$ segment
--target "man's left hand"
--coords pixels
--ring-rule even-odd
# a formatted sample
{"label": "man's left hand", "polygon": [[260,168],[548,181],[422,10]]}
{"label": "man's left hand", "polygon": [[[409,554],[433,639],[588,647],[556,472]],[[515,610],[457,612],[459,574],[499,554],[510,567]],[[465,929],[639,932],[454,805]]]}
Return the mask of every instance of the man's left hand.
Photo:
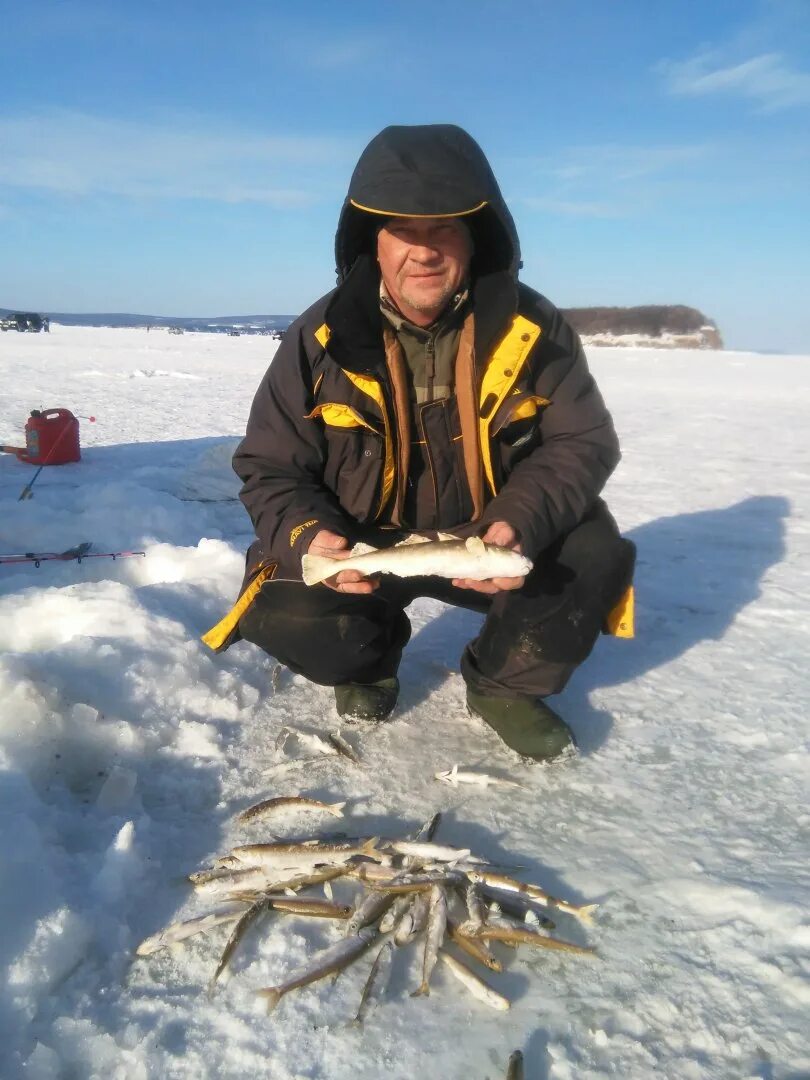
{"label": "man's left hand", "polygon": [[[484,594],[493,595],[502,591],[513,591],[521,588],[525,582],[525,576],[518,577],[505,577],[482,580],[460,579],[453,579],[452,584],[457,587],[468,589]],[[491,524],[482,538],[485,543],[510,549],[514,551],[520,552],[521,548],[514,528],[505,521],[496,521]]]}

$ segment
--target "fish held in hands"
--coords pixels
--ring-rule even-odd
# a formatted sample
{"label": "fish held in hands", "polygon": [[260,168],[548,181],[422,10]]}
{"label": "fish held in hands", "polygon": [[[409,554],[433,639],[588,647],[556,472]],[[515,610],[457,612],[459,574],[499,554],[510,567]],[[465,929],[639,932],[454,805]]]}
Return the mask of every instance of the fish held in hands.
{"label": "fish held in hands", "polygon": [[520,553],[510,549],[486,543],[478,537],[470,537],[464,540],[453,537],[434,541],[414,534],[390,548],[378,549],[366,544],[356,544],[347,558],[333,558],[326,556],[305,554],[302,559],[302,576],[306,585],[314,585],[324,581],[343,570],[357,570],[366,576],[378,573],[392,574],[400,577],[431,576],[453,579],[483,580],[506,577],[524,577],[532,568],[532,562]]}

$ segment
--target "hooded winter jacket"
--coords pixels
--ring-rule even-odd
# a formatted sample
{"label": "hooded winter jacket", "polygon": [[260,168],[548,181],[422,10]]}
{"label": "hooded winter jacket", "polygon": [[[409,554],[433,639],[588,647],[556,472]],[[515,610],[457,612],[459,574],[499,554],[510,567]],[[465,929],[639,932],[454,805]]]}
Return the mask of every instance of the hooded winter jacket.
{"label": "hooded winter jacket", "polygon": [[[577,524],[597,497],[620,457],[616,434],[575,332],[547,299],[518,282],[520,251],[514,224],[483,151],[464,130],[450,125],[385,128],[365,149],[352,177],[336,233],[337,288],[316,302],[290,327],[254,398],[246,433],[232,462],[243,483],[240,496],[255,526],[257,541],[250,550],[243,594],[232,614],[203,639],[217,649],[231,643],[239,619],[266,579],[301,577],[301,558],[315,534],[324,527],[354,540],[379,527],[483,532],[489,523],[503,519],[516,529],[524,552],[531,558]],[[468,310],[461,332],[451,397],[413,408],[401,349],[379,306],[380,275],[375,256],[376,230],[386,217],[415,216],[463,216],[474,242]],[[433,485],[419,484],[420,503],[407,499],[414,467],[430,469]]]}

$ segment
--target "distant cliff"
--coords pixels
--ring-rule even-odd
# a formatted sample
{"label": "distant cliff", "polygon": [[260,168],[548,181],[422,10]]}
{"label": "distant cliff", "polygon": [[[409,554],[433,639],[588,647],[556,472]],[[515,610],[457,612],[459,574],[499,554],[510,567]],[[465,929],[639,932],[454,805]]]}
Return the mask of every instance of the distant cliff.
{"label": "distant cliff", "polygon": [[585,344],[611,346],[631,346],[672,348],[723,349],[721,334],[714,322],[697,309],[680,305],[648,305],[635,307],[597,307],[566,309],[562,312],[582,337]]}

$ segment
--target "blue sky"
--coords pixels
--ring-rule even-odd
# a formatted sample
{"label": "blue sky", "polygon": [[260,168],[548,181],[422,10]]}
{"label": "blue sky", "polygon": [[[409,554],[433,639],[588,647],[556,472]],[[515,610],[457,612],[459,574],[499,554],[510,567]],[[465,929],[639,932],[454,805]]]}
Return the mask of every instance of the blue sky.
{"label": "blue sky", "polygon": [[519,227],[524,255],[523,279],[561,306],[686,302],[716,319],[730,347],[810,352],[810,4],[805,0],[424,0],[280,3],[255,1],[0,1],[4,59],[0,68],[0,306],[62,311],[123,311],[173,315],[296,314],[334,284],[333,231],[354,161],[371,137],[389,123],[454,122],[470,130],[488,154]]}

